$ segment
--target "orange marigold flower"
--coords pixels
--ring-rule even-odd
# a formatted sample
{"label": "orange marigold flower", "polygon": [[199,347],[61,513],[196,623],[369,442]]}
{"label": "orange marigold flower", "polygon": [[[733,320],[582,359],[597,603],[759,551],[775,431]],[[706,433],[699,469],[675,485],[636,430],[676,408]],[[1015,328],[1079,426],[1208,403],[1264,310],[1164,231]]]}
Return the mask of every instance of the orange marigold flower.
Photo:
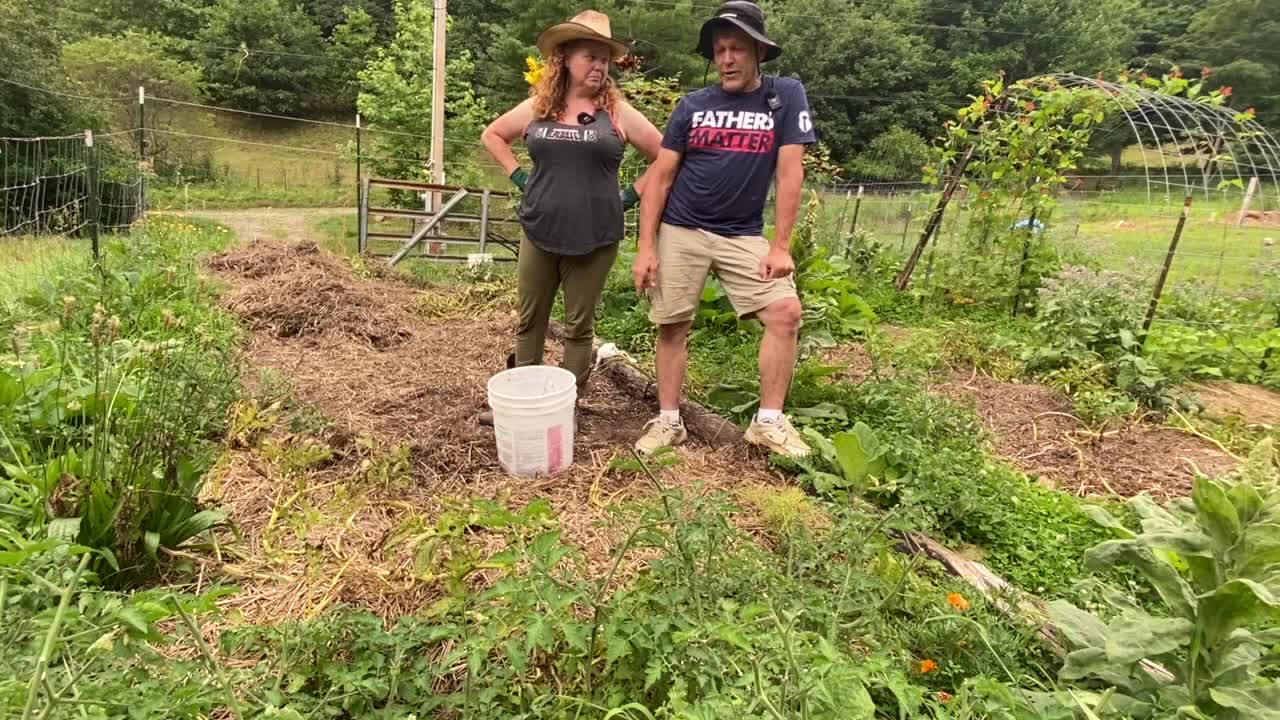
{"label": "orange marigold flower", "polygon": [[944,691],[939,691],[935,694],[938,700],[943,703],[948,703],[953,699],[953,695],[951,693]]}
{"label": "orange marigold flower", "polygon": [[959,593],[952,593],[947,596],[948,603],[956,609],[962,612],[969,610],[971,605],[963,595]]}
{"label": "orange marigold flower", "polygon": [[931,659],[924,659],[919,666],[919,672],[922,674],[926,674],[937,671],[939,667],[937,662]]}

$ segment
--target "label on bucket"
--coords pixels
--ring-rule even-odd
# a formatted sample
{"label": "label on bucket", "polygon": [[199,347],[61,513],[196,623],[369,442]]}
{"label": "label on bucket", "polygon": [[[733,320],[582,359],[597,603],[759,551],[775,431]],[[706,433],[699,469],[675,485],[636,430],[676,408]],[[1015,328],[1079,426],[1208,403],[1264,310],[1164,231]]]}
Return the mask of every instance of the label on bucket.
{"label": "label on bucket", "polygon": [[563,453],[563,426],[557,425],[547,429],[547,456],[549,460],[549,473],[554,474],[562,470],[564,466]]}
{"label": "label on bucket", "polygon": [[495,422],[495,429],[500,463],[511,475],[528,476],[544,474],[555,474],[565,469],[571,460],[568,456],[571,442],[568,428],[561,424],[543,428],[514,428],[502,422]]}

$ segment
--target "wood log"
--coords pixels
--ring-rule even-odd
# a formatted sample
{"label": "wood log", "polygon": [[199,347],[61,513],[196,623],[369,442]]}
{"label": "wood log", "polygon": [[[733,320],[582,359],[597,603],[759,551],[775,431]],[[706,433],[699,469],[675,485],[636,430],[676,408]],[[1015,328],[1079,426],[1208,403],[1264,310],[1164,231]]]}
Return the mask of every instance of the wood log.
{"label": "wood log", "polygon": [[[714,448],[727,447],[745,442],[743,432],[736,424],[694,401],[687,400],[681,403],[682,418],[689,432],[706,444]],[[657,396],[656,380],[645,373],[629,361],[627,355],[612,356],[599,365],[599,372],[607,377],[621,389],[636,398],[648,402],[656,402]],[[549,333],[554,339],[563,340],[565,335],[563,326],[553,319],[549,325]],[[602,345],[597,337],[593,342],[593,358],[597,357]]]}
{"label": "wood log", "polygon": [[[923,554],[937,561],[952,574],[964,580],[985,597],[988,602],[1007,618],[1035,624],[1041,642],[1052,652],[1060,657],[1068,653],[1057,629],[1050,621],[1044,601],[1015,587],[981,563],[967,559],[936,541],[918,532],[893,530],[891,534],[899,540],[898,550],[913,554]],[[1171,672],[1157,663],[1143,659],[1139,666],[1155,679],[1162,682],[1172,682],[1175,678]]]}
{"label": "wood log", "polygon": [[[716,448],[744,443],[743,431],[735,424],[696,402],[687,400],[681,403],[681,414],[687,429],[707,445]],[[603,361],[599,366],[599,371],[611,379],[616,385],[636,398],[653,403],[657,398],[656,381],[628,361],[625,356],[614,356]]]}

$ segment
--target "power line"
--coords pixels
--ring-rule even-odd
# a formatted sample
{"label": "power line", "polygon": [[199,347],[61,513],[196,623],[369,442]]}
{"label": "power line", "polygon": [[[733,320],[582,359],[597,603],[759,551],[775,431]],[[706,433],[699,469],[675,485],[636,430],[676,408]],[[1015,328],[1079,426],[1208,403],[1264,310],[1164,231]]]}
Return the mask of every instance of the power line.
{"label": "power line", "polygon": [[[887,19],[902,27],[951,32],[961,32],[1041,39],[1053,38],[1064,39],[1074,37],[1061,33],[1041,33],[1011,30],[1000,30],[990,28],[908,22],[891,17]],[[770,18],[791,18],[821,22],[825,24],[841,18],[873,19],[875,18],[845,13],[826,15],[816,15],[781,11],[768,14]],[[1266,54],[1280,54],[1280,49],[1257,47],[1253,48],[1213,46],[1182,43],[1188,47],[1207,50],[1222,50],[1234,52],[1250,52]],[[681,7],[685,4],[674,0],[629,0],[630,3],[673,8]],[[691,7],[711,11],[718,9],[720,3],[690,3]],[[858,6],[850,2],[851,8]]]}
{"label": "power line", "polygon": [[2,82],[34,91],[59,96],[77,99],[99,102],[122,102],[127,100],[127,98],[120,98],[114,99],[81,95],[63,92],[47,88],[31,85],[7,78],[0,77],[0,82]]}

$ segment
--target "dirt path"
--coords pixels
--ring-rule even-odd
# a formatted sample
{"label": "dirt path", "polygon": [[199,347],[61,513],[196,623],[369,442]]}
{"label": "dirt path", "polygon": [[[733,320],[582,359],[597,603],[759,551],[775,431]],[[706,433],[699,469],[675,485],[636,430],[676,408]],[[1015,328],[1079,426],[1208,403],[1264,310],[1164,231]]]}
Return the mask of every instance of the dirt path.
{"label": "dirt path", "polygon": [[266,239],[271,239],[289,242],[298,242],[310,239],[310,223],[322,217],[350,215],[354,217],[355,209],[351,208],[256,208],[243,210],[177,211],[176,215],[209,219],[226,225],[234,231],[241,242],[248,243]]}
{"label": "dirt path", "polygon": [[[497,461],[493,430],[475,422],[485,403],[485,381],[501,368],[514,339],[514,287],[422,289],[387,273],[357,277],[349,263],[305,241],[306,226],[314,210],[206,214],[247,233],[240,247],[209,260],[209,268],[230,286],[222,301],[252,331],[242,358],[262,403],[239,408],[233,421],[233,448],[208,486],[208,499],[231,513],[243,558],[225,567],[246,589],[227,603],[257,620],[308,617],[337,602],[368,608],[388,618],[418,612],[441,597],[441,583],[426,580],[444,569],[422,566],[421,548],[404,539],[431,536],[442,513],[483,497],[516,509],[541,497],[550,501],[566,539],[584,549],[589,570],[604,574],[624,527],[618,509],[656,491],[646,476],[628,463],[630,446],[655,410],[629,397],[598,374],[581,401],[573,467],[555,479],[517,480],[505,474]],[[713,450],[693,443],[680,449],[676,464],[658,470],[663,485],[688,493],[783,484],[761,453],[747,449]],[[500,537],[469,530],[465,540],[483,555]],[[547,362],[558,361],[559,347],[549,342]]]}

